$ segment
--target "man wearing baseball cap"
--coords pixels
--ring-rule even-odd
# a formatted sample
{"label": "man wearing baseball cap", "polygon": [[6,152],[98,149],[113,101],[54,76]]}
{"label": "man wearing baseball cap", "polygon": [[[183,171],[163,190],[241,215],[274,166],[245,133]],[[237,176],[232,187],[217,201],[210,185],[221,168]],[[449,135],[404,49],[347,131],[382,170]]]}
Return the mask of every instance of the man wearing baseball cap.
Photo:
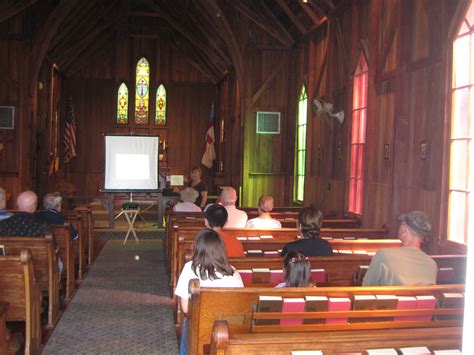
{"label": "man wearing baseball cap", "polygon": [[431,230],[431,224],[427,216],[422,211],[413,211],[398,218],[401,222],[398,233],[398,236],[402,243],[402,246],[398,248],[385,248],[379,249],[372,259],[371,263],[362,283],[363,286],[416,286],[436,284],[437,266],[433,259],[421,250],[421,244],[428,235]]}

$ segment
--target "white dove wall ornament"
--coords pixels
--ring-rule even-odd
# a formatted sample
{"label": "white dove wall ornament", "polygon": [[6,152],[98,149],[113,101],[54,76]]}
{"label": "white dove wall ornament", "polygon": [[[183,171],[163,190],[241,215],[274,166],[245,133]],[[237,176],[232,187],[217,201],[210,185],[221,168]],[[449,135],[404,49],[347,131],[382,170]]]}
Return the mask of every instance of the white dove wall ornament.
{"label": "white dove wall ornament", "polygon": [[315,112],[319,117],[323,117],[325,112],[326,113],[326,117],[332,117],[336,118],[341,125],[343,124],[344,120],[344,111],[342,110],[337,112],[333,112],[333,104],[328,102],[327,102],[320,98],[314,98],[312,102],[312,107]]}

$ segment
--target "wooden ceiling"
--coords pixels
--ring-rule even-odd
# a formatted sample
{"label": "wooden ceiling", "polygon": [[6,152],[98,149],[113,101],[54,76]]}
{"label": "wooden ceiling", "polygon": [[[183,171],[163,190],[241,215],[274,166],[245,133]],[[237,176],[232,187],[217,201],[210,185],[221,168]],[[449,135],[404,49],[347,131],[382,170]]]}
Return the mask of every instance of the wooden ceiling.
{"label": "wooden ceiling", "polygon": [[67,76],[79,70],[94,56],[104,51],[111,39],[132,37],[143,38],[163,38],[185,54],[193,65],[208,77],[211,82],[218,83],[229,71],[234,70],[238,76],[243,72],[243,62],[242,45],[251,34],[247,33],[238,33],[238,27],[241,17],[247,18],[256,27],[267,34],[275,48],[291,48],[299,39],[314,32],[350,1],[346,0],[272,0],[121,0],[117,1],[91,0],[86,1],[72,0],[5,0],[0,2],[0,31],[2,38],[12,39],[25,38],[33,39],[32,55],[38,58],[47,57],[51,62],[58,63],[61,69]]}

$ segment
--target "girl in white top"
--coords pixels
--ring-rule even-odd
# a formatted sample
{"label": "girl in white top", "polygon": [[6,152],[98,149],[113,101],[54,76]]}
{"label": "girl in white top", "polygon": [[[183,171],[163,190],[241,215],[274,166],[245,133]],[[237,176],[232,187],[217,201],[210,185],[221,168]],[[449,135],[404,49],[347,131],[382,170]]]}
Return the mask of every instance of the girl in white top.
{"label": "girl in white top", "polygon": [[181,306],[184,313],[187,313],[189,296],[188,287],[190,279],[199,279],[201,287],[243,287],[243,283],[239,274],[229,263],[227,257],[224,243],[218,233],[210,229],[203,229],[197,236],[192,261],[185,264],[181,273],[174,293],[181,299]]}
{"label": "girl in white top", "polygon": [[274,205],[274,201],[272,196],[263,195],[259,198],[258,205],[259,217],[248,220],[247,225],[246,223],[246,228],[255,228],[264,229],[281,228],[281,223],[277,220],[272,218],[270,213],[273,209]]}

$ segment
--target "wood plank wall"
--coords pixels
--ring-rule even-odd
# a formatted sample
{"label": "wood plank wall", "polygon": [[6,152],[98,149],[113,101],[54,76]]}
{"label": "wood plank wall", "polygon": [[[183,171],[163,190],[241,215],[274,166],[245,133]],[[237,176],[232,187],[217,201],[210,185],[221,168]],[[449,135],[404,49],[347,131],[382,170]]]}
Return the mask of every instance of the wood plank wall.
{"label": "wood plank wall", "polygon": [[[69,78],[65,78],[63,84],[63,96],[72,95],[77,123],[77,138],[78,156],[65,167],[66,179],[76,185],[76,190],[82,194],[95,195],[103,188],[104,176],[104,134],[127,134],[131,132],[135,134],[160,135],[160,139],[166,141],[167,148],[164,161],[160,163],[160,168],[167,169],[170,173],[188,175],[191,167],[200,165],[205,134],[207,128],[211,104],[216,100],[216,87],[187,62],[186,58],[164,41],[156,39],[128,38],[118,38],[111,42],[107,51],[110,55],[95,58],[81,70]],[[133,125],[134,110],[135,65],[143,55],[150,63],[150,117],[148,125]],[[156,89],[161,82],[165,85],[167,92],[167,123],[166,127],[155,126],[153,122]],[[121,82],[125,82],[129,90],[129,125],[116,125],[117,90]],[[58,182],[50,177],[47,181],[49,191]],[[212,186],[212,180],[209,171],[205,171],[205,179]]]}
{"label": "wood plank wall", "polygon": [[[239,37],[245,56],[246,87],[242,94],[242,113],[244,124],[242,167],[243,205],[254,205],[261,193],[273,194],[277,205],[292,205],[296,103],[302,83],[306,84],[309,101],[314,97],[322,97],[333,103],[336,109],[345,109],[346,121],[341,127],[336,121],[318,120],[309,106],[305,196],[304,204],[315,203],[325,210],[344,215],[347,210],[350,149],[352,87],[353,75],[361,50],[366,55],[369,65],[369,85],[364,199],[362,220],[365,227],[389,226],[391,234],[397,233],[398,217],[403,212],[418,209],[425,211],[434,222],[433,235],[437,236],[442,232],[438,222],[440,216],[443,124],[445,103],[447,32],[458,1],[428,0],[415,1],[403,0],[354,0],[349,2],[326,24],[294,45],[290,51],[278,50],[275,42],[242,17],[239,21],[239,31],[243,28],[252,35]],[[255,111],[264,109],[282,111],[282,135],[264,138],[255,134]],[[265,88],[256,102],[250,100],[281,61],[286,61],[283,68]],[[420,144],[427,141],[429,150],[427,159],[420,159]],[[230,114],[224,115],[225,122],[231,122]],[[388,144],[388,157],[384,157],[384,148]],[[232,158],[226,153],[225,164]]]}

